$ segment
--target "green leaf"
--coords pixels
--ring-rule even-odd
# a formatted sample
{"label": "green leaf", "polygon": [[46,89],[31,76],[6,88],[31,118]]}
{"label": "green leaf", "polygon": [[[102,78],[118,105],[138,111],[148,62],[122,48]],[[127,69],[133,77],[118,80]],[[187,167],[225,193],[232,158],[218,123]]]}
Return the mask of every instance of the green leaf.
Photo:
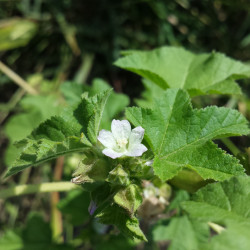
{"label": "green leaf", "polygon": [[250,224],[240,223],[228,223],[228,228],[218,235],[214,236],[211,240],[209,244],[205,245],[202,249],[207,250],[215,249],[226,250],[230,249],[245,250],[250,248],[250,237],[249,239],[250,231]]}
{"label": "green leaf", "polygon": [[17,146],[21,147],[22,151],[20,156],[9,169],[7,173],[7,176],[14,174],[28,167],[39,164],[62,155],[70,153],[84,150],[92,146],[86,135],[90,133],[90,137],[93,141],[98,132],[101,118],[101,114],[104,108],[105,101],[111,90],[100,94],[90,98],[85,97],[78,106],[74,109],[69,108],[65,109],[61,116],[55,116],[41,124],[37,129],[35,129],[29,137],[19,142]]}
{"label": "green leaf", "polygon": [[124,57],[115,62],[115,65],[127,70],[131,71],[155,83],[164,89],[169,88],[179,88],[188,90],[191,95],[197,95],[213,93],[224,94],[241,94],[241,90],[235,81],[237,79],[249,78],[250,74],[250,67],[238,61],[231,59],[220,53],[213,52],[208,54],[194,54],[182,48],[172,47],[163,47],[154,50],[145,52],[141,51],[132,51]]}
{"label": "green leaf", "polygon": [[6,232],[5,233],[0,239],[0,249],[9,250],[23,249],[22,248],[23,244],[22,239],[20,235],[13,231],[10,230]]}
{"label": "green leaf", "polygon": [[182,206],[191,218],[197,218],[201,221],[209,223],[215,223],[226,228],[220,234],[213,237],[209,245],[205,249],[250,249],[250,239],[249,241],[250,227],[250,177],[238,176],[222,182],[210,184],[200,190],[192,196],[192,201],[186,201],[182,203]]}
{"label": "green leaf", "polygon": [[122,189],[117,192],[114,197],[114,202],[125,209],[129,214],[132,217],[142,203],[142,197],[140,188],[136,185],[134,184],[132,184]]}
{"label": "green leaf", "polygon": [[[125,107],[128,106],[129,102],[129,97],[124,94],[121,93],[111,92],[109,99],[107,100],[106,107],[103,113],[103,119],[102,117],[101,127],[105,129],[110,129],[110,124],[112,120],[113,119],[122,112],[123,112]],[[110,85],[102,79],[97,78],[93,80],[92,87],[90,91],[91,95],[99,93],[101,91],[106,91],[110,89]]]}
{"label": "green leaf", "polygon": [[156,223],[158,224],[153,227],[152,233],[154,241],[170,241],[169,250],[197,250],[201,249],[200,244],[208,241],[209,235],[209,226],[204,223],[189,220],[187,216],[182,217],[172,218],[168,226],[164,221]]}
{"label": "green leaf", "polygon": [[118,235],[109,235],[109,237],[108,238],[104,237],[102,237],[100,241],[96,241],[95,248],[97,250],[118,250],[116,249],[123,250],[134,250],[135,248],[135,243],[129,239],[128,239],[122,235],[116,236]]}
{"label": "green leaf", "polygon": [[151,81],[147,79],[143,79],[142,82],[145,88],[141,95],[143,99],[136,99],[135,102],[138,106],[145,108],[151,108],[152,104],[153,104],[153,100],[155,97],[159,97],[162,93],[162,88],[155,84]]}
{"label": "green leaf", "polygon": [[43,218],[38,214],[34,213],[30,214],[26,225],[24,230],[23,231],[22,237],[24,242],[25,249],[32,249],[32,247],[36,246],[36,249],[47,249],[45,248],[52,244],[52,234],[51,229],[48,223],[44,222]]}
{"label": "green leaf", "polygon": [[96,217],[99,218],[99,222],[103,223],[104,224],[111,224],[117,226],[117,227],[125,236],[129,237],[135,241],[147,241],[146,237],[145,236],[141,230],[139,226],[139,223],[136,217],[130,217],[125,210],[121,208],[118,205],[114,204],[109,206],[108,206],[99,213]]}
{"label": "green leaf", "polygon": [[111,89],[103,93],[102,95],[96,95],[96,99],[92,98],[91,100],[95,100],[92,102],[95,107],[93,111],[93,113],[88,124],[88,129],[87,127],[88,132],[88,136],[91,142],[94,144],[97,142],[97,138],[99,130],[100,130],[101,122],[106,104],[108,99],[111,92]]}
{"label": "green leaf", "polygon": [[81,95],[85,92],[89,92],[90,88],[90,86],[76,83],[74,82],[68,81],[64,81],[60,86],[60,90],[69,105],[73,105],[78,104],[81,100]]}
{"label": "green leaf", "polygon": [[70,222],[71,223],[76,226],[81,225],[89,219],[90,219],[90,216],[88,212],[88,207],[90,203],[90,198],[89,193],[82,190],[73,190],[68,193],[66,197],[60,200],[60,201],[57,205],[58,208],[62,213]]}
{"label": "green leaf", "polygon": [[5,161],[8,166],[11,166],[16,158],[18,157],[21,152],[21,150],[15,147],[13,144],[16,141],[21,140],[28,136],[32,131],[34,129],[42,122],[54,115],[58,115],[62,109],[58,105],[55,95],[50,95],[46,96],[38,95],[36,96],[26,96],[20,101],[19,105],[19,109],[21,109],[21,112],[16,114],[10,118],[6,124],[4,129],[7,136],[11,144],[9,145],[5,155]]}
{"label": "green leaf", "polygon": [[37,165],[57,157],[73,152],[82,151],[86,148],[90,147],[91,145],[86,138],[80,139],[80,130],[77,130],[76,127],[72,126],[73,121],[72,119],[72,123],[66,121],[60,117],[52,117],[51,119],[41,124],[37,129],[33,131],[32,135],[26,139],[22,140],[16,145],[22,147],[22,151],[20,156],[8,170],[6,176],[12,175],[28,167]]}
{"label": "green leaf", "polygon": [[210,184],[202,188],[193,196],[192,201],[187,201],[182,204],[182,207],[189,213],[191,217],[197,217],[201,220],[209,221],[217,223],[222,224],[226,223],[227,221],[246,222],[250,223],[250,178],[245,176],[238,176],[222,182]]}
{"label": "green leaf", "polygon": [[12,231],[8,231],[0,240],[0,249],[9,250],[23,249],[28,250],[42,250],[46,249],[55,250],[73,250],[72,246],[61,244],[57,244],[52,241],[52,234],[51,229],[49,224],[43,220],[42,216],[37,213],[30,213],[25,227],[21,230],[20,235]]}
{"label": "green leaf", "polygon": [[[66,99],[68,103],[73,104],[79,103],[81,99],[81,96],[83,92],[88,92],[89,96],[93,96],[102,92],[107,91],[111,89],[111,86],[105,81],[101,79],[97,78],[92,81],[92,86],[82,85],[77,84],[73,82],[64,82],[61,86],[61,90]],[[107,129],[111,128],[110,127],[111,120],[121,113],[124,109],[129,103],[129,99],[128,96],[124,95],[125,94],[117,93],[112,91],[106,103],[105,109],[104,109],[101,122],[101,128]]]}
{"label": "green leaf", "polygon": [[154,105],[152,109],[146,109],[133,107],[126,110],[126,117],[136,126],[142,126],[145,130],[145,138],[150,146],[155,155],[153,166],[155,174],[159,176],[162,180],[170,179],[177,175],[182,169],[187,168],[195,171],[204,179],[224,180],[234,175],[240,175],[244,174],[244,169],[239,163],[237,159],[227,154],[216,146],[211,140],[217,138],[246,134],[249,133],[248,125],[246,120],[238,111],[226,108],[220,108],[213,106],[202,109],[192,109],[189,96],[186,91],[175,89],[171,89],[164,92],[160,98],[154,100]]}

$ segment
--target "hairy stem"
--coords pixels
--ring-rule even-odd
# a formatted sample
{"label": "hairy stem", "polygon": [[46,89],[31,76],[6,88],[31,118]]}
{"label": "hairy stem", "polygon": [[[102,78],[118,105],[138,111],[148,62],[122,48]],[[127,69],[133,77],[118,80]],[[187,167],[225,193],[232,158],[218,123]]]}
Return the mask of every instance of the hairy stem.
{"label": "hairy stem", "polygon": [[69,191],[73,189],[80,188],[80,187],[72,183],[68,182],[52,182],[52,183],[32,184],[23,185],[19,185],[14,187],[9,188],[0,190],[0,199],[6,199],[10,197],[23,195],[28,194],[36,193],[53,192],[60,192]]}

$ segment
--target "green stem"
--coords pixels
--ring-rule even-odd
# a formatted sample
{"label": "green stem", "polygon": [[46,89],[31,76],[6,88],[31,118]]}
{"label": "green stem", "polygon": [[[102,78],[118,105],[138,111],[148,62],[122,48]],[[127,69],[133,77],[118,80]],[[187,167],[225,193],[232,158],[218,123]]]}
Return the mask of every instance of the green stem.
{"label": "green stem", "polygon": [[233,154],[235,156],[237,156],[240,152],[241,154],[241,152],[233,142],[228,138],[221,138],[221,140],[226,146]]}
{"label": "green stem", "polygon": [[58,192],[69,191],[73,189],[80,188],[80,186],[78,186],[72,183],[68,182],[55,182],[51,183],[33,184],[21,185],[1,190],[0,193],[0,199],[5,199],[10,197],[22,195],[27,194],[35,193],[54,192]]}

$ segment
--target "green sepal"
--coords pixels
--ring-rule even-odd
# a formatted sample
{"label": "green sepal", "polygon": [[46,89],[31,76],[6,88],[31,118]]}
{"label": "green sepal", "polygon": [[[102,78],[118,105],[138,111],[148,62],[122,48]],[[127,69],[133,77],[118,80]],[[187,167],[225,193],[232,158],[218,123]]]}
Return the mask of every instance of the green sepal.
{"label": "green sepal", "polygon": [[119,185],[126,186],[130,184],[129,175],[123,168],[121,164],[117,165],[112,171],[110,171],[108,176],[107,181],[115,185]]}
{"label": "green sepal", "polygon": [[146,163],[146,161],[142,161],[141,159],[136,159],[136,162],[130,165],[130,175],[133,177],[139,178],[146,179],[152,178],[154,175],[152,166],[148,166],[144,163]]}
{"label": "green sepal", "polygon": [[132,184],[127,187],[117,192],[114,197],[114,202],[125,209],[129,214],[131,216],[133,216],[141,204],[143,199],[142,198],[141,191],[140,189],[137,185],[133,184]]}

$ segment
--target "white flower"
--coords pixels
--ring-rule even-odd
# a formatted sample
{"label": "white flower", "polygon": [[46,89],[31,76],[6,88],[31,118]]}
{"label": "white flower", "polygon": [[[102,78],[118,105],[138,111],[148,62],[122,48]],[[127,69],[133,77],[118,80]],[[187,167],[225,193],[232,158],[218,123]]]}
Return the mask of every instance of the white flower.
{"label": "white flower", "polygon": [[122,121],[113,119],[111,126],[111,132],[106,130],[101,130],[99,133],[98,139],[106,148],[101,152],[104,154],[114,159],[123,156],[130,156],[132,157],[137,156],[141,156],[147,149],[141,142],[143,138],[144,134],[144,129],[140,126],[135,128],[131,130],[131,124],[126,120],[122,120]]}

